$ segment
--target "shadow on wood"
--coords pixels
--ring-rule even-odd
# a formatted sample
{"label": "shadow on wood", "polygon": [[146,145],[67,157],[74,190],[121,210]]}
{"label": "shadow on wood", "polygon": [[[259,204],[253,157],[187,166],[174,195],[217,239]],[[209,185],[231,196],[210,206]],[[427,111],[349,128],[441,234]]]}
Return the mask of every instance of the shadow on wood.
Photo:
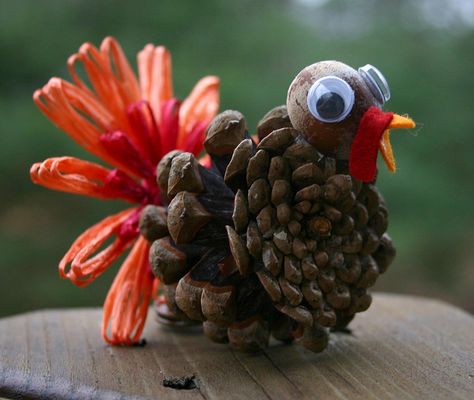
{"label": "shadow on wood", "polygon": [[[19,398],[82,399],[253,399],[384,399],[388,398],[474,399],[474,318],[467,313],[438,301],[376,293],[373,305],[367,312],[357,316],[351,327],[352,333],[331,335],[331,343],[324,353],[314,354],[297,345],[273,345],[260,354],[250,355],[233,351],[228,346],[213,343],[201,334],[199,328],[168,328],[157,324],[154,318],[149,318],[143,336],[148,343],[143,347],[125,348],[109,347],[102,342],[99,331],[101,311],[97,309],[55,310],[33,312],[0,320],[0,395]],[[183,383],[189,390],[163,386],[164,379]]]}

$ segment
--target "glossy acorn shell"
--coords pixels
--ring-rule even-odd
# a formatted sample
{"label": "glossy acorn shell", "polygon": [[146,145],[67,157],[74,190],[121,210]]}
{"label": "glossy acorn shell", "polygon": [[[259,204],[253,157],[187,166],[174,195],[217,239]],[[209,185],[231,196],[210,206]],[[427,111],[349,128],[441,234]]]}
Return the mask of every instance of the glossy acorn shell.
{"label": "glossy acorn shell", "polygon": [[[288,114],[294,128],[302,132],[308,141],[323,154],[342,160],[348,160],[353,139],[357,131],[361,118],[371,105],[380,106],[361,76],[355,69],[343,63],[335,61],[325,61],[313,64],[305,68],[295,77],[288,90],[287,103]],[[335,123],[322,122],[313,116],[307,107],[307,93],[315,81],[326,76],[335,76],[346,81],[354,91],[355,99],[353,107],[349,115],[342,121]]]}

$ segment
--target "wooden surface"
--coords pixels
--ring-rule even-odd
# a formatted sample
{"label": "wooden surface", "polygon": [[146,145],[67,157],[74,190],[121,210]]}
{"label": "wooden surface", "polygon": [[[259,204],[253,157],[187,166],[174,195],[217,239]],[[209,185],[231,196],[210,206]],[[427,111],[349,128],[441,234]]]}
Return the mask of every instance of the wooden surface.
{"label": "wooden surface", "polygon": [[[170,329],[158,324],[151,314],[144,333],[147,343],[146,347],[116,348],[103,345],[99,333],[101,311],[96,309],[56,310],[33,312],[0,320],[0,396],[20,398],[91,399],[312,399],[474,399],[474,318],[465,312],[438,301],[382,294],[377,294],[369,311],[358,316],[351,326],[353,333],[332,335],[329,348],[322,354],[313,354],[299,346],[274,344],[259,355],[249,355],[233,351],[227,346],[212,343],[196,329]],[[198,387],[189,391],[163,387],[163,378],[193,376]]]}

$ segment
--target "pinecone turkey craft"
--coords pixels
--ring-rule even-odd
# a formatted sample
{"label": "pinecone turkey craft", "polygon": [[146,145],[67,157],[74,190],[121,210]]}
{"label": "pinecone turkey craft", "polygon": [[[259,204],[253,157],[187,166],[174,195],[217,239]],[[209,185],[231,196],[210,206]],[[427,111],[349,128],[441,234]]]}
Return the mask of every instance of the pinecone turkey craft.
{"label": "pinecone turkey craft", "polygon": [[380,151],[390,171],[395,171],[395,162],[390,144],[389,129],[415,127],[411,119],[380,110],[391,95],[386,80],[374,66],[367,65],[356,70],[340,62],[324,61],[305,67],[290,84],[286,106],[275,107],[265,115],[257,126],[258,144],[249,135],[244,117],[240,112],[228,110],[216,116],[208,128],[204,147],[212,161],[210,169],[201,166],[191,153],[176,151],[166,154],[157,167],[157,179],[165,206],[148,205],[140,217],[140,232],[151,243],[150,260],[153,272],[162,282],[164,300],[157,307],[159,316],[170,321],[202,321],[204,334],[214,341],[229,344],[240,350],[255,351],[268,344],[270,336],[285,342],[295,341],[315,352],[321,352],[327,345],[330,331],[345,328],[357,313],[367,310],[371,303],[371,296],[366,292],[391,263],[395,255],[395,249],[387,233],[388,213],[385,203],[375,184],[377,155]]}

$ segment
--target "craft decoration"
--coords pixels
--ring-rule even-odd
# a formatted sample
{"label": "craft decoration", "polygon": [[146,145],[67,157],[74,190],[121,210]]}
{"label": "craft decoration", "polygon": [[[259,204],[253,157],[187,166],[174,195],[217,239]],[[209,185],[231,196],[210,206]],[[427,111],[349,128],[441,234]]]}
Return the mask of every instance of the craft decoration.
{"label": "craft decoration", "polygon": [[163,217],[158,209],[147,207],[142,214],[141,230],[151,243],[150,258],[153,272],[163,283],[165,304],[158,304],[158,315],[170,321],[202,321],[203,331],[214,342],[229,342],[235,348],[245,351],[255,351],[267,345],[270,336],[284,342],[296,341],[316,353],[327,347],[330,330],[344,330],[355,314],[366,310],[372,302],[367,290],[388,267],[395,256],[395,249],[387,233],[388,213],[384,200],[375,185],[377,156],[379,149],[391,172],[395,170],[395,162],[389,139],[389,128],[414,128],[412,119],[380,110],[390,95],[387,83],[379,71],[368,65],[357,71],[340,62],[328,61],[314,64],[302,70],[289,87],[287,105],[275,108],[263,117],[257,128],[258,140],[249,136],[245,119],[241,112],[229,110],[218,115],[209,126],[204,146],[212,161],[210,169],[201,166],[190,153],[174,152],[167,154],[158,165],[157,176],[163,198],[168,202],[167,217]]}
{"label": "craft decoration", "polygon": [[[211,339],[244,351],[256,351],[267,345],[271,335],[282,342],[296,341],[316,353],[328,346],[329,330],[345,329],[356,313],[368,309],[372,300],[367,291],[392,262],[396,252],[387,231],[388,213],[385,203],[375,185],[377,155],[380,150],[389,170],[395,172],[395,161],[390,143],[389,129],[415,127],[413,120],[381,110],[390,97],[388,85],[380,71],[368,64],[357,71],[338,61],[319,62],[303,69],[290,85],[286,105],[274,108],[259,121],[256,137],[250,137],[244,115],[232,109],[217,115],[219,80],[215,77],[204,77],[182,104],[173,97],[171,82],[171,60],[166,48],[148,45],[138,54],[138,81],[116,40],[106,37],[99,49],[87,43],[67,61],[74,84],[55,78],[33,95],[36,103],[53,122],[86,149],[115,169],[70,157],[53,158],[31,166],[31,180],[48,188],[105,199],[118,198],[136,205],[107,218],[87,230],[73,244],[59,265],[60,276],[82,287],[101,275],[128,248],[133,247],[121,268],[105,301],[102,334],[109,344],[132,345],[139,341],[152,296],[160,319],[170,324],[201,323],[204,333]],[[76,63],[82,63],[90,84],[83,82],[76,72]],[[207,155],[198,160],[203,144]]]}

